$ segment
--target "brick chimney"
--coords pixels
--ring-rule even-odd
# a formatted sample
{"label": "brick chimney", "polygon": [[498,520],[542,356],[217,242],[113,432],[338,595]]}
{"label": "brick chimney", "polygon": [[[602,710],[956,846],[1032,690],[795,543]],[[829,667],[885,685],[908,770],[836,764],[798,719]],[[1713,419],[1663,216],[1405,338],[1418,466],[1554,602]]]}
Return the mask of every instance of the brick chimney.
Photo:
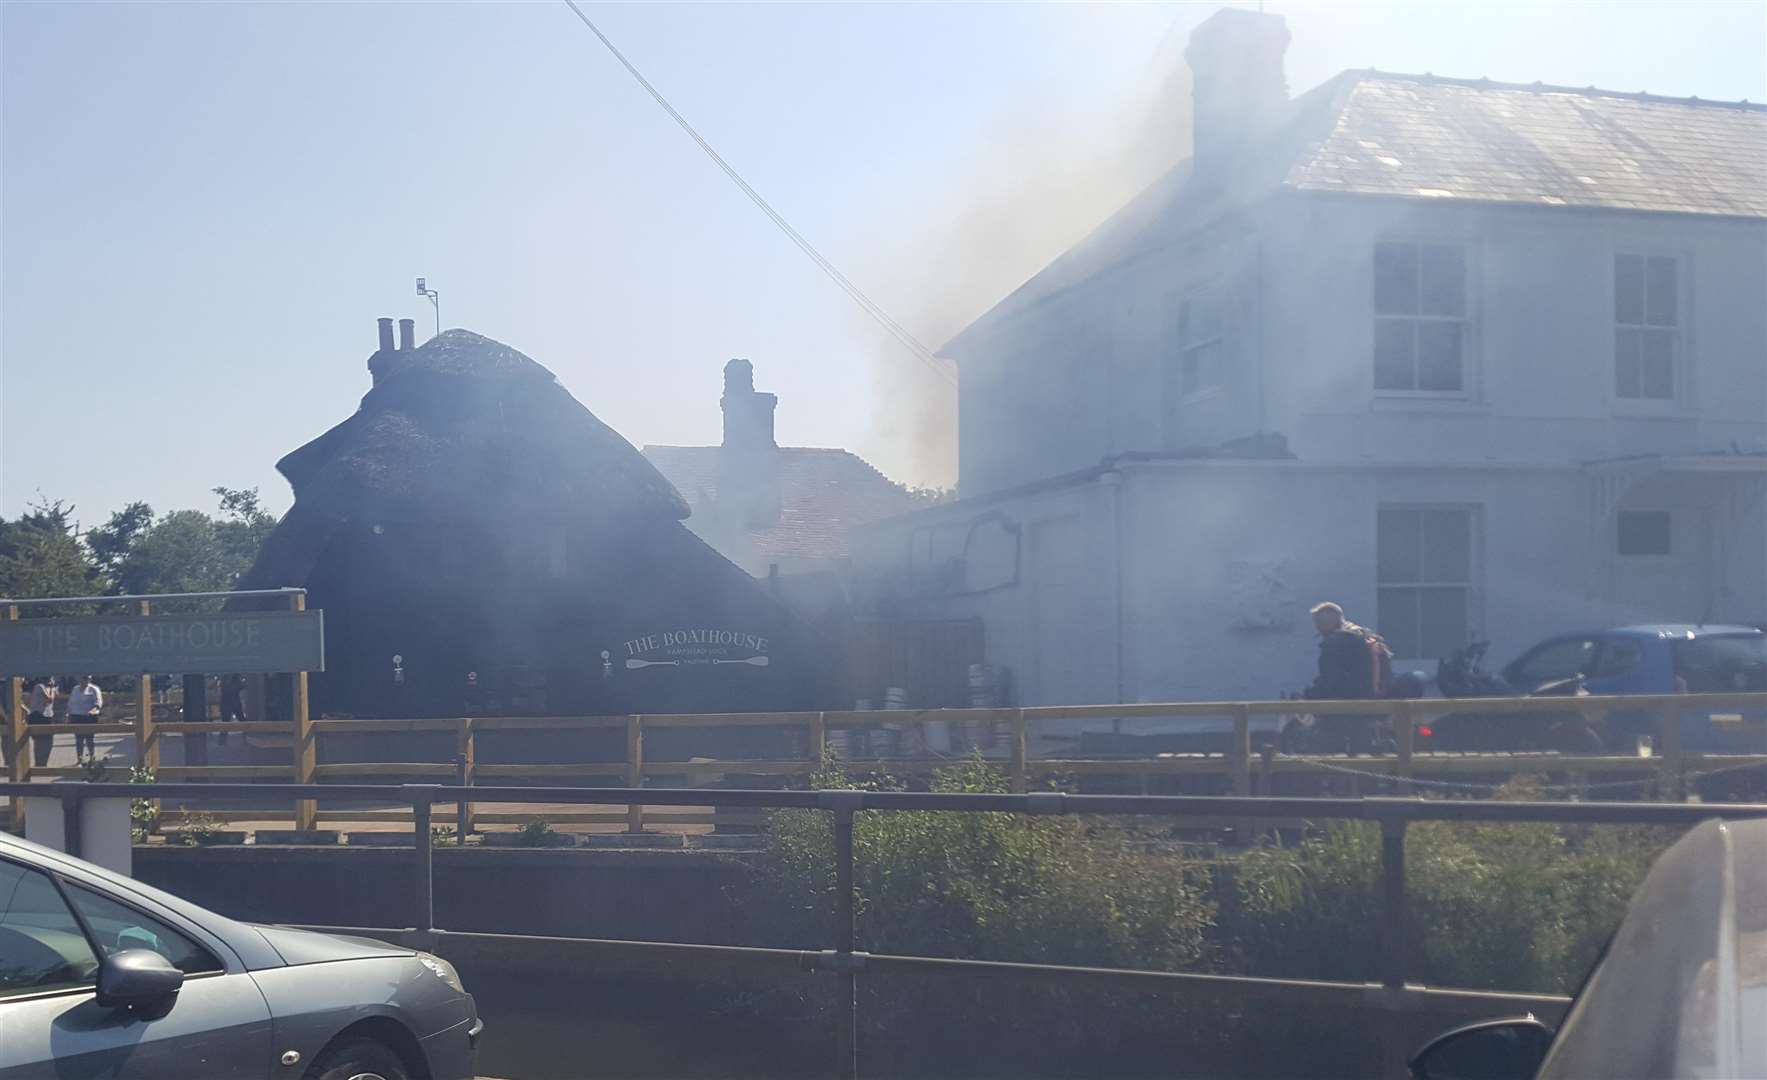
{"label": "brick chimney", "polygon": [[382,317],[377,320],[378,336],[378,349],[368,359],[368,367],[371,374],[371,385],[378,385],[379,381],[388,373],[395,358],[394,331],[394,319]]}
{"label": "brick chimney", "polygon": [[723,414],[723,446],[728,449],[755,450],[776,448],[774,422],[777,399],[775,394],[755,392],[753,381],[753,368],[750,360],[739,358],[729,360],[724,369],[724,389],[721,403]]}
{"label": "brick chimney", "polygon": [[399,351],[412,351],[415,347],[415,341],[414,320],[410,318],[398,319],[399,339]]}
{"label": "brick chimney", "polygon": [[1219,176],[1272,131],[1283,115],[1288,99],[1283,57],[1291,38],[1282,16],[1224,7],[1194,29],[1184,54],[1193,74],[1193,173],[1205,177]]}

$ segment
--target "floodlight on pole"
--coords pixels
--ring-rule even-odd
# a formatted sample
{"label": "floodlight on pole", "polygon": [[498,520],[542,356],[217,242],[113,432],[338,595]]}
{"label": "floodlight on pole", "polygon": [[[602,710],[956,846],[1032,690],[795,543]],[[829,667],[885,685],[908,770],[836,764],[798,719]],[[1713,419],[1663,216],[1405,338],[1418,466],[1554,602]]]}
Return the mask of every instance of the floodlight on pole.
{"label": "floodlight on pole", "polygon": [[417,294],[428,298],[435,310],[436,336],[440,335],[439,294],[436,290],[428,289],[425,277],[416,277],[416,290]]}

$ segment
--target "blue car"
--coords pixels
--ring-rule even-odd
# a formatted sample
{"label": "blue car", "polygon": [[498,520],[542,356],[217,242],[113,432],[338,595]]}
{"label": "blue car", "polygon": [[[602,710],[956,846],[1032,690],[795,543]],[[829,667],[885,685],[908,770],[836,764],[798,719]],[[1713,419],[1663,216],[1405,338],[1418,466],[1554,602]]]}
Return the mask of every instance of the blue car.
{"label": "blue car", "polygon": [[[1502,671],[1503,680],[1520,694],[1531,694],[1543,686],[1578,677],[1590,695],[1767,692],[1767,632],[1751,626],[1652,624],[1555,636],[1531,648]],[[1767,753],[1767,714],[1760,710],[1683,708],[1680,734],[1683,751],[1699,753]],[[1623,753],[1638,752],[1643,738],[1655,739],[1659,724],[1651,711],[1612,710],[1600,735],[1607,750]]]}

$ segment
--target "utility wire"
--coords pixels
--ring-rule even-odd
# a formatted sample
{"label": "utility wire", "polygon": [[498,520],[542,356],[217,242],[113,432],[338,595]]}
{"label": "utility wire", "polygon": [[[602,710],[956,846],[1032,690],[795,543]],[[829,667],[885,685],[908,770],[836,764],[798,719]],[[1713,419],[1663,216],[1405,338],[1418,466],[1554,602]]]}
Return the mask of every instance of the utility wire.
{"label": "utility wire", "polygon": [[902,345],[952,385],[956,385],[957,380],[948,363],[937,358],[933,352],[868,296],[784,219],[655,87],[587,16],[574,0],[563,0],[566,5],[672,119],[761,211],[834,282]]}

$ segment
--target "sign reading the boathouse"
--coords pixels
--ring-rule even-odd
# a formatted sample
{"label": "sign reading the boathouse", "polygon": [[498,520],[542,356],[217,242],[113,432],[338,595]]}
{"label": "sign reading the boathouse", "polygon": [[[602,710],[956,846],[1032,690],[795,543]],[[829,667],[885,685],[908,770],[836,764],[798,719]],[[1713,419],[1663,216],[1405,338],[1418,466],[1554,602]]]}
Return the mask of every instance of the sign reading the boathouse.
{"label": "sign reading the boathouse", "polygon": [[179,614],[123,617],[52,618],[0,621],[0,670],[9,674],[250,674],[323,670],[323,612],[294,612]]}
{"label": "sign reading the boathouse", "polygon": [[740,631],[707,628],[666,630],[644,635],[625,641],[620,650],[625,669],[636,670],[657,667],[715,666],[744,666],[754,668],[770,667],[769,640],[766,636]]}

